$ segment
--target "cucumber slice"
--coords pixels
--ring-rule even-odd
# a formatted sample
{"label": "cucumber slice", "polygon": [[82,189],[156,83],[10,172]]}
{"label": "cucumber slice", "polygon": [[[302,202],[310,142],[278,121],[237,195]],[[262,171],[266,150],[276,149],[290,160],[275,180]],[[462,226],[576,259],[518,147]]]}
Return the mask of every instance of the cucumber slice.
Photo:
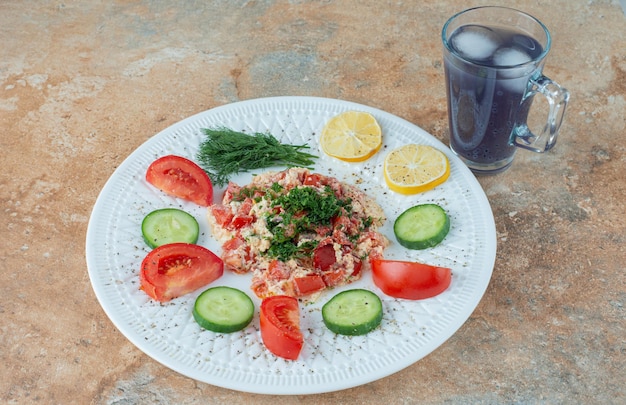
{"label": "cucumber slice", "polygon": [[254,304],[247,294],[240,290],[225,286],[211,287],[199,295],[195,302],[192,313],[195,320],[202,328],[215,332],[222,333],[231,333],[243,329],[250,323],[253,318],[254,312]]}
{"label": "cucumber slice", "polygon": [[382,303],[379,297],[371,291],[362,289],[354,289],[344,291],[336,295],[322,307],[322,315],[324,323],[332,332],[344,335],[364,335],[376,328],[381,322],[383,314],[382,307]]}
{"label": "cucumber slice", "polygon": [[398,242],[403,246],[409,249],[424,249],[435,246],[441,242],[445,238],[449,231],[450,227],[450,222],[449,217],[443,208],[436,204],[422,204],[410,208],[403,212],[394,222],[394,233]]}
{"label": "cucumber slice", "polygon": [[149,247],[155,248],[165,244],[180,242],[195,244],[197,242],[199,234],[199,226],[197,220],[191,215],[184,211],[173,208],[166,208],[153,211],[146,216],[142,222],[142,236]]}

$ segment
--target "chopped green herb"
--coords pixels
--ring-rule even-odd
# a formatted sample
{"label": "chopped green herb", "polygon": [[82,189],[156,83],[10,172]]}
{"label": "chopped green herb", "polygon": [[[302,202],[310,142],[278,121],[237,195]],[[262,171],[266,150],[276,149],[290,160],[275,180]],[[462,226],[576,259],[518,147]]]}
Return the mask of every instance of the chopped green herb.
{"label": "chopped green herb", "polygon": [[276,193],[278,193],[282,191],[284,187],[278,183],[273,183],[270,189]]}
{"label": "chopped green herb", "polygon": [[286,261],[292,258],[302,258],[310,255],[317,246],[320,241],[312,240],[296,245],[290,240],[286,241],[280,242],[273,242],[265,253],[270,257],[276,258],[282,261]]}
{"label": "chopped green herb", "polygon": [[208,138],[201,143],[197,158],[199,164],[207,173],[215,185],[224,186],[232,175],[242,172],[279,165],[307,167],[312,166],[317,156],[301,151],[305,149],[309,149],[309,145],[292,145],[282,143],[269,133],[255,133],[251,135],[225,128],[203,129]]}
{"label": "chopped green herb", "polygon": [[268,230],[273,234],[270,246],[265,254],[283,261],[288,260],[293,257],[303,257],[311,254],[317,245],[317,241],[300,241],[301,235],[316,233],[321,225],[329,225],[329,232],[332,232],[331,222],[336,216],[349,215],[352,209],[351,199],[339,199],[330,187],[326,186],[322,191],[309,187],[298,187],[291,189],[288,193],[277,197],[271,196],[272,206],[280,209],[267,215],[267,222]]}
{"label": "chopped green herb", "polygon": [[310,224],[329,224],[331,219],[337,216],[341,213],[341,208],[351,208],[351,199],[340,200],[336,197],[332,189],[327,185],[323,192],[319,192],[315,189],[310,187],[300,187],[290,190],[289,193],[281,196],[274,201],[273,206],[282,206],[285,212],[294,214],[301,213],[307,214],[302,219],[306,221]]}

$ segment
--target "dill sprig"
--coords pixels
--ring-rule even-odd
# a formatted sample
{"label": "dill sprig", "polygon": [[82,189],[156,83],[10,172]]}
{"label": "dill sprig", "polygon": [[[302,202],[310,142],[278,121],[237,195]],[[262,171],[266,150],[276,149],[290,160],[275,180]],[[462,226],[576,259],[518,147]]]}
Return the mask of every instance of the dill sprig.
{"label": "dill sprig", "polygon": [[208,138],[201,143],[197,158],[199,164],[209,175],[213,183],[219,186],[225,185],[231,176],[238,173],[277,165],[310,167],[318,156],[302,151],[304,149],[309,149],[309,145],[299,145],[283,144],[270,133],[255,133],[251,135],[226,128],[218,128],[216,129],[202,129]]}

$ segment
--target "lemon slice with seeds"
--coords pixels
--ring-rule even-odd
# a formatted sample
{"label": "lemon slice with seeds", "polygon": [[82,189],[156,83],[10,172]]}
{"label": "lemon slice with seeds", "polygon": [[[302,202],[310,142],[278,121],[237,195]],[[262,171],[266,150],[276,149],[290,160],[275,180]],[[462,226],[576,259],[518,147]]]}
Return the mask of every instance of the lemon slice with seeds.
{"label": "lemon slice with seeds", "polygon": [[381,148],[382,142],[382,133],[381,128],[376,120],[371,114],[357,111],[347,111],[331,118],[326,124],[321,132],[320,143],[322,150],[328,155],[344,161],[353,162],[359,162],[364,161],[371,157]]}
{"label": "lemon slice with seeds", "polygon": [[388,153],[384,162],[384,177],[386,182],[390,189],[402,194],[414,194],[429,190],[446,181],[450,173],[450,167],[448,158],[444,153],[437,149],[428,145],[406,144]]}

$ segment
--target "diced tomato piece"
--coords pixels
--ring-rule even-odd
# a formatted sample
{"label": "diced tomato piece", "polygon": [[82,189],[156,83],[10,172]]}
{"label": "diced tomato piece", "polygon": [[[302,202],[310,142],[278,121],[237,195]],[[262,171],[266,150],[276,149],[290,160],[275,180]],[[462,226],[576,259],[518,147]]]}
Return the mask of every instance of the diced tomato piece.
{"label": "diced tomato piece", "polygon": [[245,245],[245,241],[242,237],[238,236],[239,237],[234,237],[225,242],[222,247],[225,250],[235,250],[244,245]]}
{"label": "diced tomato piece", "polygon": [[234,229],[240,229],[253,223],[255,219],[255,217],[250,215],[235,215],[231,220],[229,228]]}
{"label": "diced tomato piece", "polygon": [[190,201],[202,206],[208,206],[212,203],[213,195],[213,187],[210,179],[206,172],[196,164],[190,160],[179,156],[172,155],[168,155],[155,160],[148,168],[146,175],[146,181],[162,191],[170,195]]}
{"label": "diced tomato piece", "polygon": [[249,215],[254,204],[254,202],[251,198],[247,197],[242,203],[239,208],[237,214],[238,215]]}
{"label": "diced tomato piece", "polygon": [[344,226],[349,222],[349,218],[347,218],[343,216],[337,216],[332,219],[332,224],[333,228],[336,228]]}
{"label": "diced tomato piece", "polygon": [[270,262],[268,269],[268,277],[273,280],[281,280],[288,279],[290,275],[290,270],[286,267],[285,263],[279,260],[275,259]]}
{"label": "diced tomato piece", "polygon": [[297,298],[282,295],[267,297],[261,302],[260,313],[260,324],[261,336],[264,344],[268,350],[277,356],[291,360],[296,360],[301,352],[304,340],[300,329],[299,308]]}
{"label": "diced tomato piece", "polygon": [[343,268],[331,268],[327,271],[323,272],[322,276],[325,283],[327,287],[336,286],[344,284],[350,278],[358,279],[361,274],[363,263],[359,258],[353,257],[354,268],[353,268],[351,273],[348,274],[347,270]]}
{"label": "diced tomato piece", "polygon": [[319,187],[323,184],[322,181],[324,177],[323,175],[316,173],[311,173],[306,176],[303,181],[303,184],[308,186]]}
{"label": "diced tomato piece", "polygon": [[235,251],[227,251],[222,254],[222,259],[227,269],[236,273],[246,273],[248,269],[246,269],[240,253]]}
{"label": "diced tomato piece", "polygon": [[333,225],[336,230],[341,230],[343,233],[353,235],[358,233],[359,225],[356,219],[350,217],[345,215],[341,215],[333,219]]}
{"label": "diced tomato piece", "polygon": [[377,232],[371,231],[366,231],[368,232],[361,233],[359,238],[357,242],[358,243],[368,240],[374,247],[384,247],[387,245],[388,241],[385,236]]}
{"label": "diced tomato piece", "polygon": [[358,277],[361,273],[363,263],[361,259],[355,257],[354,266],[354,268],[351,275],[353,277]]}
{"label": "diced tomato piece", "polygon": [[239,207],[236,214],[232,219],[230,225],[230,229],[241,229],[241,228],[249,225],[254,222],[255,218],[253,215],[250,215],[254,203],[252,199],[248,197],[242,203]]}
{"label": "diced tomato piece", "polygon": [[174,243],[160,246],[151,251],[142,262],[140,273],[140,287],[152,298],[161,302],[166,302],[196,290],[212,282],[223,275],[223,261],[210,250],[198,245],[183,243]]}
{"label": "diced tomato piece", "polygon": [[343,246],[349,246],[351,249],[354,245],[350,238],[348,234],[344,232],[340,229],[335,229],[333,232],[332,236],[335,242],[340,244]]}
{"label": "diced tomato piece", "polygon": [[259,278],[257,279],[253,278],[251,286],[251,290],[254,292],[257,297],[262,298],[267,297],[268,295],[268,287],[266,281]]}
{"label": "diced tomato piece", "polygon": [[222,203],[224,204],[228,204],[232,201],[235,196],[238,196],[242,188],[242,187],[237,184],[233,182],[229,182],[225,191]]}
{"label": "diced tomato piece", "polygon": [[323,280],[327,287],[332,287],[340,285],[345,281],[346,275],[343,269],[338,269],[334,270],[323,272]]}
{"label": "diced tomato piece", "polygon": [[215,219],[216,223],[221,227],[224,228],[230,224],[234,216],[234,215],[229,207],[224,205],[219,204],[215,204],[210,207],[211,213]]}
{"label": "diced tomato piece", "polygon": [[228,269],[237,273],[245,273],[249,270],[246,267],[246,262],[250,260],[250,248],[240,236],[238,236],[229,240],[223,244],[222,260],[223,260]]}
{"label": "diced tomato piece", "polygon": [[336,263],[336,256],[333,244],[325,244],[316,248],[313,254],[313,263],[315,268],[324,271],[328,270],[330,267]]}
{"label": "diced tomato piece", "polygon": [[414,262],[375,259],[370,260],[374,283],[386,294],[393,297],[414,300],[430,298],[440,294],[448,288],[451,282],[451,269]]}
{"label": "diced tomato piece", "polygon": [[323,278],[319,275],[306,275],[308,276],[298,277],[294,279],[294,285],[297,296],[303,296],[311,294],[315,292],[320,291],[326,288],[326,285]]}

